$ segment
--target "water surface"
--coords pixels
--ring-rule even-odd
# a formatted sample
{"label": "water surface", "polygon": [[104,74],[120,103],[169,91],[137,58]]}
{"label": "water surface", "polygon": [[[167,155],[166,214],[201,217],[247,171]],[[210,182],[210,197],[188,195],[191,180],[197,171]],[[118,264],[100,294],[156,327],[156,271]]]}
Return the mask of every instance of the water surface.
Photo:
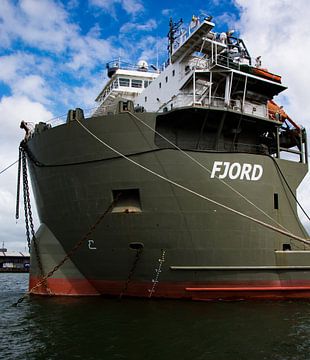
{"label": "water surface", "polygon": [[0,359],[132,359],[159,360],[163,359],[248,360],[310,360],[310,302],[197,302],[157,300],[118,299],[94,298],[42,297],[32,296],[17,307],[10,306],[27,290],[28,274],[0,274],[0,304],[2,315],[0,319]]}

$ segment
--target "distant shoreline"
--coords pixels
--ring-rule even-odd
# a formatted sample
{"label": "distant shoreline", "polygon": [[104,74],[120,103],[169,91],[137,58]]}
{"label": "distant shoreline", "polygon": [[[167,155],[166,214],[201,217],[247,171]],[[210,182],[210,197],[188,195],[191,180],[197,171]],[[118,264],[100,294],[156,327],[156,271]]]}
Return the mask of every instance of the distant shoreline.
{"label": "distant shoreline", "polygon": [[11,268],[0,268],[0,273],[29,273],[29,269],[25,269]]}

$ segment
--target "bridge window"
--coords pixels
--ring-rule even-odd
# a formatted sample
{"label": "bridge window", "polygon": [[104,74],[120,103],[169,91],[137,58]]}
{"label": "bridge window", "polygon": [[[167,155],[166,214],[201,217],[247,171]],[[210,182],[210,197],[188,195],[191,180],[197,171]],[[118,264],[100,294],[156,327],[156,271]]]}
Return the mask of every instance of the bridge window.
{"label": "bridge window", "polygon": [[127,87],[131,86],[128,84],[130,84],[130,80],[125,78],[119,78],[119,85],[122,86]]}
{"label": "bridge window", "polygon": [[142,80],[132,79],[131,84],[132,87],[135,88],[142,88]]}

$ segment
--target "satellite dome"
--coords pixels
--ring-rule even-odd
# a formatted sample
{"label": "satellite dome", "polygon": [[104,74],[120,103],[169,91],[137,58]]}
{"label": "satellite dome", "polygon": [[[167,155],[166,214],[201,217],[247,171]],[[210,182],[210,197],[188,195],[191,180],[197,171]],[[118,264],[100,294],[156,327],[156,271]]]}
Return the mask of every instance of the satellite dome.
{"label": "satellite dome", "polygon": [[139,60],[139,61],[137,65],[140,71],[141,70],[147,70],[148,68],[148,63],[144,60]]}

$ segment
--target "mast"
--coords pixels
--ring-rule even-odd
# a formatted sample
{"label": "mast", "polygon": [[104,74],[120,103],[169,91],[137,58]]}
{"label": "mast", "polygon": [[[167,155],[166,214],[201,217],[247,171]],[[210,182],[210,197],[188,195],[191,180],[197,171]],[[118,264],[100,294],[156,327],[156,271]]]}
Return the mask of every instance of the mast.
{"label": "mast", "polygon": [[174,23],[172,17],[170,17],[169,24],[169,31],[167,36],[168,38],[168,55],[170,60],[173,50],[173,45],[175,41],[180,35],[178,32],[179,29],[183,23],[182,17],[178,22]]}

